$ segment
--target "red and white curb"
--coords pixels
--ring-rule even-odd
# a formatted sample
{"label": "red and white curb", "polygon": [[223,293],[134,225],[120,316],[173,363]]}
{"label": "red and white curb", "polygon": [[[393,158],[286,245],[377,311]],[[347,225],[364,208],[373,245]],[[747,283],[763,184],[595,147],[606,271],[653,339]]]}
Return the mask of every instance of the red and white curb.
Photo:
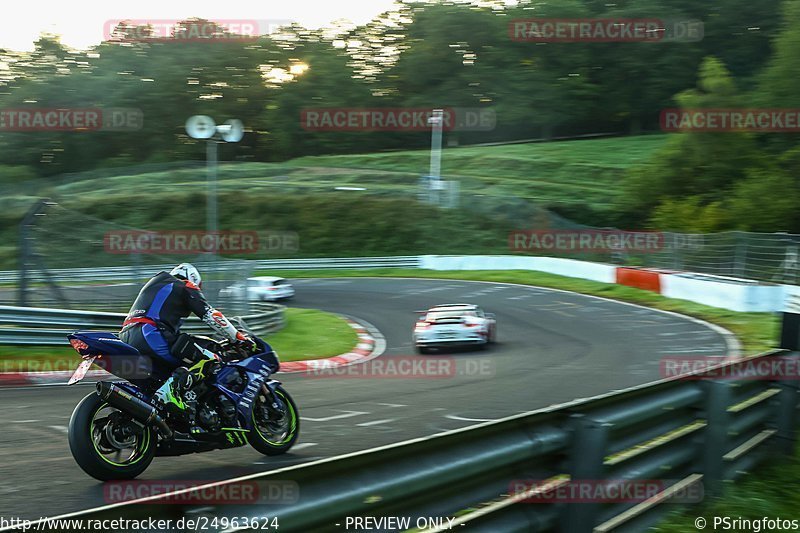
{"label": "red and white curb", "polygon": [[356,332],[358,336],[358,343],[352,351],[329,358],[312,360],[283,362],[279,373],[293,373],[335,368],[364,362],[379,356],[383,353],[386,347],[385,339],[375,327],[363,321],[358,322],[348,318],[347,322]]}
{"label": "red and white curb", "polygon": [[[281,362],[279,374],[290,373],[307,372],[313,370],[335,368],[364,362],[379,356],[385,351],[386,343],[382,334],[372,325],[359,319],[346,318],[347,323],[356,331],[358,338],[358,343],[351,351],[329,358],[312,360]],[[15,387],[65,385],[74,371],[50,371],[48,372],[26,372],[0,373],[0,388],[7,387]],[[96,381],[107,379],[119,379],[103,370],[92,370],[87,373],[83,383],[92,383]]]}

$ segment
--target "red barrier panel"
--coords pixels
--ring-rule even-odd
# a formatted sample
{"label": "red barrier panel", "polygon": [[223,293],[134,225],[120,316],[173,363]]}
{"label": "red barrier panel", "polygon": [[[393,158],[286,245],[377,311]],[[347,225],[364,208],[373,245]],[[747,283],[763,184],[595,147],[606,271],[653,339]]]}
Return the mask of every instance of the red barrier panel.
{"label": "red barrier panel", "polygon": [[660,276],[660,272],[641,269],[620,267],[616,271],[616,283],[641,289],[653,291],[659,293],[661,292]]}

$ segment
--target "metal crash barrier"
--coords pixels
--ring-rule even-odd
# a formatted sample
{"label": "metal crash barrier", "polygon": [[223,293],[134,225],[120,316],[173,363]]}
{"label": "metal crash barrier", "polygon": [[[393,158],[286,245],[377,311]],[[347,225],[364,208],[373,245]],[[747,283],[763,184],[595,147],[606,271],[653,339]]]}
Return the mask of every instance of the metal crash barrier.
{"label": "metal crash barrier", "polygon": [[[76,330],[101,330],[115,332],[119,330],[126,315],[122,313],[117,313],[7,306],[0,306],[0,344],[11,345],[68,345],[66,335]],[[282,328],[285,324],[284,307],[279,305],[259,303],[257,312],[241,317],[252,331],[260,336],[270,334]],[[195,316],[186,320],[183,331],[198,334],[209,334],[213,332]]]}

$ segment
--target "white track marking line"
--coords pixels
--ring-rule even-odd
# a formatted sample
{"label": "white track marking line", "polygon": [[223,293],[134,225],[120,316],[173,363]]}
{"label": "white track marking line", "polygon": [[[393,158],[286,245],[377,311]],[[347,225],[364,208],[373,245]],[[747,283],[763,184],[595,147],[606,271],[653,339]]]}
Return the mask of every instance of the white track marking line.
{"label": "white track marking line", "polygon": [[445,418],[452,420],[460,421],[473,422],[491,422],[497,419],[482,419],[462,417],[455,415],[446,415]]}
{"label": "white track marking line", "polygon": [[361,423],[356,425],[360,427],[366,427],[370,426],[383,424],[395,421],[397,419],[385,419],[381,420],[373,421]]}
{"label": "white track marking line", "polygon": [[379,403],[375,404],[378,405],[396,408],[399,407],[406,407],[408,406],[403,404],[383,403]]}
{"label": "white track marking line", "polygon": [[13,423],[33,423],[40,422],[40,420],[33,419],[30,419],[26,420],[20,420],[10,421]]}
{"label": "white track marking line", "polygon": [[312,442],[306,442],[295,445],[290,449],[293,451],[295,451],[311,447],[318,445],[318,443]]}
{"label": "white track marking line", "polygon": [[340,415],[335,415],[327,417],[317,418],[305,417],[301,417],[301,420],[315,422],[324,422],[341,419],[370,414],[372,414],[368,412],[352,411],[345,411]]}
{"label": "white track marking line", "polygon": [[47,426],[50,428],[66,434],[68,433],[68,428],[67,426],[55,425],[50,425],[52,426]]}

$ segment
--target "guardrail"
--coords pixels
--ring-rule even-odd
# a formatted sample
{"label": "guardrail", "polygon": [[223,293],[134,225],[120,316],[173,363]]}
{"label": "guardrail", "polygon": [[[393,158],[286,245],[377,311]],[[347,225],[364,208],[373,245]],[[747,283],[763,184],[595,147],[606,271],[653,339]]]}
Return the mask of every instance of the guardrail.
{"label": "guardrail", "polygon": [[[13,345],[66,345],[66,335],[78,329],[118,331],[126,315],[122,313],[117,313],[6,306],[0,306],[0,344]],[[260,303],[256,313],[241,317],[256,335],[266,335],[282,328],[285,323],[284,306]],[[211,334],[212,330],[196,317],[187,319],[182,330],[188,333],[203,334]]]}
{"label": "guardrail", "polygon": [[[293,270],[318,269],[403,267],[414,268],[418,267],[420,260],[418,256],[396,256],[392,257],[330,258],[251,260],[242,260],[255,269],[284,269]],[[52,269],[47,271],[48,276],[36,269],[28,272],[30,282],[54,281],[58,282],[81,281],[128,281],[149,277],[162,270],[170,270],[175,264],[159,264],[161,265],[117,266],[90,268]],[[208,270],[219,272],[239,269],[242,261],[223,261],[214,263],[197,262],[196,265],[201,271]],[[0,283],[16,283],[19,279],[20,271],[0,271]]]}
{"label": "guardrail", "polygon": [[[793,452],[798,418],[798,382],[714,378],[725,370],[729,376],[743,371],[749,363],[777,361],[776,355],[799,361],[799,353],[777,350],[753,358],[723,363],[712,372],[697,372],[690,379],[674,378],[429,437],[171,493],[67,515],[71,519],[199,519],[206,517],[228,530],[250,529],[244,520],[275,516],[282,531],[341,531],[352,517],[408,517],[412,529],[424,517],[452,517],[454,521],[443,528],[420,527],[418,531],[458,530],[461,524],[471,526],[469,531],[567,531],[571,533],[644,530],[658,519],[666,504],[682,494],[719,495],[723,480],[735,478],[772,452]],[[658,479],[660,490],[636,501],[570,503],[559,498],[555,489],[600,480],[613,484]],[[255,482],[266,488],[288,484],[297,487],[298,498],[290,503],[199,505],[203,489]],[[211,518],[229,517],[225,526]]]}

